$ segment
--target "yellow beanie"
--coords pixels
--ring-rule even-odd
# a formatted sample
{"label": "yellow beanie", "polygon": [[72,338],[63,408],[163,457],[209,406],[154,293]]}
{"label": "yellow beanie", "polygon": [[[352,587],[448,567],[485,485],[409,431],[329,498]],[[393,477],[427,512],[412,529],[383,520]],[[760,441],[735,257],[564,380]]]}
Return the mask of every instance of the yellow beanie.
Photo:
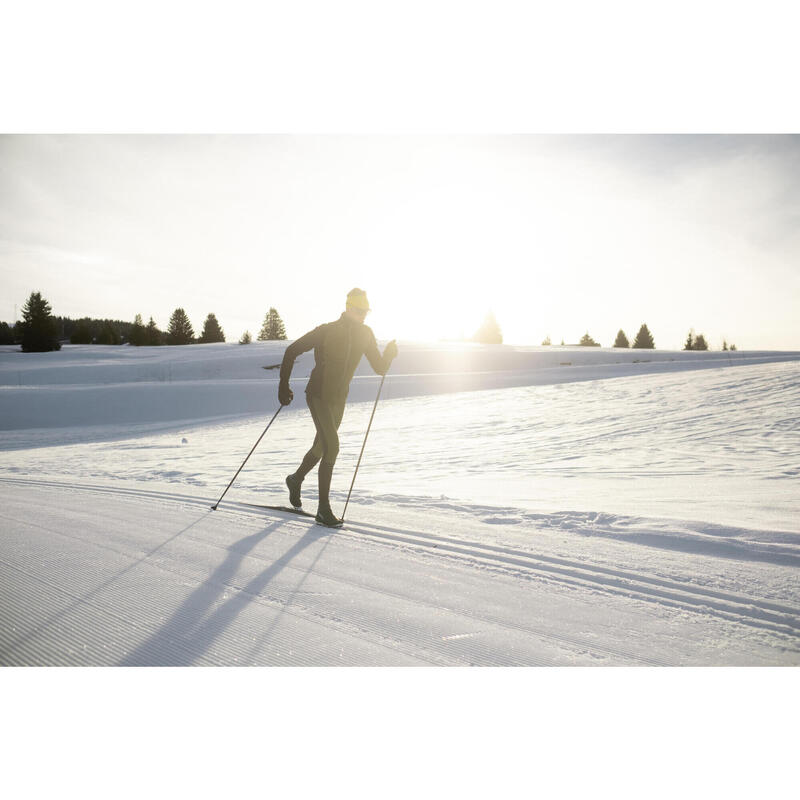
{"label": "yellow beanie", "polygon": [[346,307],[349,309],[353,309],[366,311],[370,310],[366,292],[359,288],[353,288],[348,294]]}

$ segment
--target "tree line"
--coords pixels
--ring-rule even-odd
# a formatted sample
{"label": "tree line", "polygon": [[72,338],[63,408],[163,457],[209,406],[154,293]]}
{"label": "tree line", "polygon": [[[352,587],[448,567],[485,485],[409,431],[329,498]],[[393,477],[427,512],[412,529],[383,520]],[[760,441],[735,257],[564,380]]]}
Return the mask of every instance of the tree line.
{"label": "tree line", "polygon": [[[622,329],[619,330],[613,347],[618,348],[630,348],[631,346],[636,349],[655,349],[655,342],[653,337],[646,324],[642,324],[636,336],[632,345]],[[598,347],[603,346],[594,340],[587,331],[578,343],[570,346],[577,346]],[[548,335],[542,343],[543,346],[551,346],[552,343]],[[563,339],[560,346],[565,346]]]}
{"label": "tree line", "polygon": [[[683,349],[685,351],[705,351],[709,349],[709,347],[704,335],[702,334],[695,335],[694,329],[690,329],[688,336]],[[736,351],[737,348],[735,344],[728,345],[727,340],[723,340],[722,351]]]}
{"label": "tree line", "polygon": [[[151,316],[147,325],[143,324],[141,315],[137,314],[130,332],[129,344],[136,346],[181,345],[226,342],[226,336],[215,314],[209,313],[204,323],[202,332],[198,338],[195,334],[194,329],[184,309],[179,307],[173,312],[166,331],[162,332]],[[272,306],[267,313],[258,336],[258,341],[281,340],[287,339],[285,325],[276,309]],[[247,330],[239,340],[239,344],[249,344],[252,340],[251,334]]]}
{"label": "tree line", "polygon": [[[38,292],[32,292],[22,310],[22,319],[12,326],[0,321],[0,344],[21,344],[23,351],[35,352],[59,350],[64,340],[74,344],[89,344],[147,346],[178,345],[225,342],[225,334],[213,312],[208,314],[199,337],[195,335],[194,329],[184,309],[179,307],[172,314],[166,331],[161,331],[151,315],[148,324],[144,324],[141,314],[137,314],[132,323],[116,320],[83,318],[75,320],[65,317],[54,316],[49,302]],[[257,338],[259,341],[286,340],[287,336],[284,323],[276,309],[270,306]],[[490,311],[470,341],[500,345],[503,340],[501,329],[494,315]],[[622,329],[618,332],[613,348],[655,349],[655,341],[646,324],[642,324],[632,344]],[[696,334],[691,328],[683,350],[703,351],[710,349],[704,334]],[[587,331],[578,344],[580,346],[597,347],[602,346],[592,338]],[[250,344],[253,340],[250,332],[246,330],[239,340],[239,344]],[[736,351],[736,345],[723,341],[722,351]],[[547,346],[552,344],[549,335],[541,344]]]}
{"label": "tree line", "polygon": [[[618,348],[649,349],[655,349],[655,341],[647,325],[642,323],[632,345],[622,328],[618,332],[613,347]],[[709,346],[703,334],[695,336],[694,329],[691,329],[683,350],[707,351]],[[587,331],[578,344],[569,346],[590,346],[597,347],[602,346],[592,338]],[[722,351],[736,351],[736,344],[728,345],[727,341],[723,340]],[[542,342],[542,346],[550,346],[552,343],[549,336]],[[563,339],[560,345],[564,346]]]}
{"label": "tree line", "polygon": [[[213,312],[208,314],[199,337],[195,335],[194,329],[184,309],[179,307],[172,314],[166,331],[162,331],[151,315],[148,324],[144,324],[141,314],[137,314],[133,322],[106,319],[100,320],[87,317],[75,320],[53,315],[50,303],[38,292],[32,292],[22,309],[22,319],[11,326],[0,321],[0,344],[20,344],[24,352],[59,351],[63,342],[68,341],[72,344],[86,344],[151,346],[200,344],[226,341],[225,334]],[[287,339],[285,326],[277,310],[270,306],[258,337],[259,341]],[[253,339],[247,330],[239,340],[239,344],[249,344]]]}

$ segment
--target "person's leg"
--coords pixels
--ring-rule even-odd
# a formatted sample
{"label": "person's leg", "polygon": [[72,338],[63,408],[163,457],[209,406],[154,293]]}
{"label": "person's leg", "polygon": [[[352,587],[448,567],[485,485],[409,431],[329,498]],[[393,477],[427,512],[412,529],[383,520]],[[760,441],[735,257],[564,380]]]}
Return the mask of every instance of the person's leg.
{"label": "person's leg", "polygon": [[340,520],[334,516],[330,507],[329,492],[334,465],[339,451],[338,429],[343,415],[344,402],[332,404],[323,401],[319,398],[310,398],[309,403],[322,443],[322,457],[318,472],[319,500],[317,520],[328,525],[342,524]]}
{"label": "person's leg", "polygon": [[346,403],[346,398],[335,404],[333,411],[335,426],[338,434],[338,430],[340,426],[342,421]]}
{"label": "person's leg", "polygon": [[323,460],[320,464],[318,471],[318,479],[319,495],[318,508],[316,517],[318,521],[331,525],[340,523],[340,519],[336,518],[330,506],[329,493],[333,470],[334,465]]}
{"label": "person's leg", "polygon": [[338,411],[338,404],[334,405],[318,397],[309,397],[309,408],[317,430],[317,438],[312,449],[319,454],[322,462],[326,462],[332,465],[335,463],[339,450],[338,428],[341,421],[341,416]]}
{"label": "person's leg", "polygon": [[[320,460],[323,454],[323,441],[320,433],[319,426],[312,410],[312,420],[314,421],[317,432],[312,446],[306,454],[297,470],[293,473],[286,477],[286,484],[289,490],[291,504],[296,508],[300,508],[302,504],[301,495],[301,486],[306,476],[317,464]],[[310,398],[307,397],[307,404],[311,410],[311,405]]]}

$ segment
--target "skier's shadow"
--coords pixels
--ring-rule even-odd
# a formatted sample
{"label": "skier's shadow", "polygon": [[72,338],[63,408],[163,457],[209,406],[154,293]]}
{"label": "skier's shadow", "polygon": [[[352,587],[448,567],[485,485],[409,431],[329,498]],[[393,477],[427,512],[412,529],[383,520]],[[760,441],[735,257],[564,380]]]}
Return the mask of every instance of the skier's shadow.
{"label": "skier's shadow", "polygon": [[[279,573],[304,549],[322,537],[312,526],[290,549],[241,589],[232,588],[232,582],[244,558],[272,532],[283,525],[284,521],[277,521],[261,531],[243,538],[231,546],[224,560],[207,579],[188,596],[161,627],[120,662],[120,666],[187,666],[199,663],[209,663],[202,658],[222,634],[275,576]],[[234,665],[240,648],[230,648],[215,654],[214,662]],[[220,599],[227,593],[231,593],[230,597],[220,604]]]}

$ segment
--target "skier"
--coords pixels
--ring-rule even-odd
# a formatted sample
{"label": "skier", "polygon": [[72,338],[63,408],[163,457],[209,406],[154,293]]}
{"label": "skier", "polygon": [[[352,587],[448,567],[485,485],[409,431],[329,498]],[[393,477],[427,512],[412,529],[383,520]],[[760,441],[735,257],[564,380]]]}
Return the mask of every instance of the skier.
{"label": "skier", "polygon": [[289,381],[294,362],[299,355],[314,348],[315,365],[306,387],[306,398],[316,429],[314,442],[296,472],[286,477],[291,503],[295,508],[301,507],[301,484],[308,473],[321,461],[318,471],[319,498],[316,522],[332,527],[339,527],[343,522],[332,513],[329,500],[329,491],[333,469],[339,450],[338,429],[342,419],[350,383],[361,358],[365,355],[376,374],[385,375],[398,352],[395,339],[387,345],[382,356],[379,352],[373,331],[363,323],[370,310],[366,292],[355,287],[347,296],[346,309],[337,321],[322,324],[295,341],[286,349],[280,369],[279,400],[282,405],[288,405],[294,397]]}

